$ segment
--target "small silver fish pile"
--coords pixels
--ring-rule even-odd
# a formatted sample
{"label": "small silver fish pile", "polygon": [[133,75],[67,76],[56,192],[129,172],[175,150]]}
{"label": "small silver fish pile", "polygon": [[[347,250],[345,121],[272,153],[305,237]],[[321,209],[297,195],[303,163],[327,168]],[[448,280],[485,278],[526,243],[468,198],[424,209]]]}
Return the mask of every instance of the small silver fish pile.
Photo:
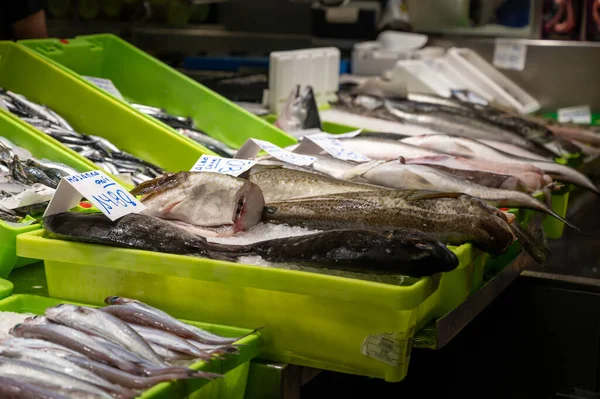
{"label": "small silver fish pile", "polygon": [[179,365],[188,365],[198,360],[210,361],[215,358],[240,353],[234,343],[243,337],[226,338],[182,322],[162,311],[139,301],[122,297],[110,296],[105,301],[109,306],[102,308],[93,308],[68,304],[62,304],[46,309],[44,316],[38,316],[27,319],[10,330],[12,337],[0,341],[0,397],[33,398],[97,398],[101,399],[118,398],[123,399],[137,397],[142,391],[162,382],[192,378],[213,379],[221,376],[217,374],[198,371]]}
{"label": "small silver fish pile", "polygon": [[77,173],[77,171],[66,165],[46,160],[37,160],[25,149],[17,146],[4,137],[0,137],[0,220],[15,223],[20,222],[26,215],[37,216],[44,211],[56,188],[63,177]]}
{"label": "small silver fish pile", "polygon": [[163,109],[146,105],[131,103],[132,106],[141,112],[157,119],[175,129],[185,136],[197,142],[220,156],[230,158],[234,156],[236,151],[220,141],[210,136],[197,128],[191,118],[172,115],[168,113]]}
{"label": "small silver fish pile", "polygon": [[2,89],[0,89],[0,103],[4,104],[8,110],[28,123],[90,160],[103,169],[107,173],[125,178],[131,175],[131,181],[136,185],[159,176],[164,172],[161,168],[123,151],[105,138],[76,132],[68,122],[57,113],[46,106],[37,104],[29,100],[25,96]]}

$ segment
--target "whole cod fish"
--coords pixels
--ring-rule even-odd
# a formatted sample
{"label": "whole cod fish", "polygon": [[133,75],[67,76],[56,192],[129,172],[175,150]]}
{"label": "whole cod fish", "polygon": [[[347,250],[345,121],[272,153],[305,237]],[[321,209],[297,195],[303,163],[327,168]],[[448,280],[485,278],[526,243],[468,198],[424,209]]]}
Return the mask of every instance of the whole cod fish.
{"label": "whole cod fish", "polygon": [[405,164],[399,161],[390,161],[390,162],[363,164],[346,174],[346,178],[351,179],[355,176],[359,176],[374,184],[397,189],[411,189],[432,190],[444,192],[450,192],[467,194],[480,199],[491,205],[499,207],[511,207],[531,209],[550,215],[577,230],[577,228],[553,211],[543,203],[523,192],[485,187],[454,176],[441,170],[431,168],[425,165]]}
{"label": "whole cod fish", "polygon": [[281,202],[268,203],[265,208],[263,220],[275,223],[284,223],[294,226],[302,226],[320,229],[361,229],[394,230],[400,228],[418,229],[447,244],[461,245],[467,242],[472,242],[484,251],[494,254],[502,254],[513,241],[514,237],[505,214],[479,200],[468,195],[417,190],[388,190],[386,191],[362,192],[329,195]]}
{"label": "whole cod fish", "polygon": [[[175,174],[168,174],[140,185],[132,190],[133,195],[145,195],[141,200],[146,206],[145,214],[168,220],[173,220],[185,223],[184,227],[192,229],[201,235],[212,235],[216,234],[229,235],[252,227],[260,221],[264,198],[260,188],[256,185],[243,179],[218,173],[179,172]],[[199,227],[194,230],[193,226]]]}

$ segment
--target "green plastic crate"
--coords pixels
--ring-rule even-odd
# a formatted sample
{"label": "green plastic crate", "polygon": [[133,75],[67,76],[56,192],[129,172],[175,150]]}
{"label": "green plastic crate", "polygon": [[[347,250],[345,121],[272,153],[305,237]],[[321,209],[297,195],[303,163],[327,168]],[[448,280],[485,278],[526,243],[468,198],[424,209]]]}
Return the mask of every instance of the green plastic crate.
{"label": "green plastic crate", "polygon": [[[213,154],[198,144],[151,118],[145,116],[101,90],[94,89],[90,84],[24,47],[10,42],[0,42],[0,86],[24,95],[33,101],[47,105],[66,119],[77,131],[106,138],[122,150],[154,164],[166,170],[174,172],[189,170],[203,153]],[[35,130],[41,135],[62,148],[67,148],[44,133]]]}
{"label": "green plastic crate", "polygon": [[[254,333],[238,341],[240,351],[238,355],[226,357],[222,359],[215,359],[209,362],[200,361],[190,366],[195,370],[224,374],[224,378],[217,379],[212,381],[196,379],[157,384],[137,397],[143,399],[166,399],[179,398],[202,399],[244,399],[250,364],[250,360],[256,357],[259,352],[260,340],[260,333]],[[30,313],[42,315],[46,308],[63,303],[74,303],[52,298],[30,295],[18,294],[0,300],[0,311],[7,311],[19,313]],[[185,322],[224,336],[233,337],[241,336],[250,333],[251,330],[184,320]],[[0,280],[0,288],[5,284],[13,285],[5,280]],[[0,299],[3,293],[0,289]],[[80,305],[84,303],[75,303]]]}
{"label": "green plastic crate", "polygon": [[[473,263],[471,245],[467,244],[454,249],[461,262],[459,269],[447,274],[411,280],[406,285],[397,286],[346,278],[218,261],[192,257],[55,240],[45,238],[42,230],[19,236],[18,254],[44,260],[50,296],[99,305],[106,295],[117,293],[147,301],[179,317],[247,327],[264,326],[261,358],[329,370],[399,381],[406,375],[414,331],[432,320],[442,298],[437,292],[441,280],[456,273],[465,273],[464,266]],[[399,336],[394,349],[400,357],[392,365],[361,354],[361,345],[369,335],[392,332]],[[461,303],[466,294],[459,289],[449,292],[445,300]],[[201,303],[191,300],[200,294]]]}
{"label": "green plastic crate", "polygon": [[[82,172],[96,169],[93,163],[80,156],[75,152],[65,147],[57,145],[50,139],[41,135],[28,125],[0,109],[0,135],[7,138],[17,145],[29,150],[34,156],[40,159],[44,158],[66,164]],[[16,257],[16,235],[41,228],[39,224],[17,227],[0,221],[0,277],[7,277],[14,267],[24,266],[34,260]],[[0,59],[0,69],[2,64],[2,60]]]}
{"label": "green plastic crate", "polygon": [[[287,134],[155,58],[116,36],[108,34],[81,36],[67,40],[49,39],[20,41],[20,45],[28,47],[74,74],[110,79],[128,101],[162,108],[172,114],[192,118],[197,127],[217,139],[234,148],[238,148],[249,138],[263,139],[280,146],[293,145],[294,139]],[[96,91],[103,91],[85,80],[84,82]]]}

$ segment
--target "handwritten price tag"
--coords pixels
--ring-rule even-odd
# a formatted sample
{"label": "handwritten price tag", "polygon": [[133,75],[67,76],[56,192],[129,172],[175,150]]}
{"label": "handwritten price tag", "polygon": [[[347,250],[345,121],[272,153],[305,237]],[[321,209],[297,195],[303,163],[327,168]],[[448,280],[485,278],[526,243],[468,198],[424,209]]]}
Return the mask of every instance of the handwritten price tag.
{"label": "handwritten price tag", "polygon": [[202,155],[192,168],[191,172],[211,172],[230,175],[233,176],[239,176],[257,163],[253,160],[237,159],[232,159],[206,155]]}
{"label": "handwritten price tag", "polygon": [[100,78],[87,76],[83,76],[86,80],[92,83],[96,86],[104,90],[115,97],[119,99],[124,100],[124,98],[120,92],[110,79],[106,79]]}
{"label": "handwritten price tag", "polygon": [[45,216],[67,211],[77,205],[80,201],[83,196],[105,214],[112,221],[131,213],[138,213],[147,208],[125,189],[108,176],[103,171],[96,170],[75,175],[64,177],[59,184],[53,197],[44,215]]}
{"label": "handwritten price tag", "polygon": [[255,139],[249,139],[244,144],[236,153],[235,159],[241,159],[254,158],[262,149],[272,156],[284,162],[294,164],[300,166],[308,166],[315,162],[316,158],[315,157],[298,154],[286,150],[266,141]]}
{"label": "handwritten price tag", "polygon": [[496,39],[493,60],[493,65],[499,68],[517,70],[522,71],[525,67],[527,51],[527,45],[518,41],[507,39]]}
{"label": "handwritten price tag", "polygon": [[[341,160],[358,162],[358,163],[371,161],[371,159],[351,149],[344,146],[342,142],[336,139],[336,135],[334,135],[323,133],[304,137],[302,141],[295,151],[296,151],[308,154],[317,154],[324,150],[332,156]],[[349,138],[354,136],[345,136]]]}

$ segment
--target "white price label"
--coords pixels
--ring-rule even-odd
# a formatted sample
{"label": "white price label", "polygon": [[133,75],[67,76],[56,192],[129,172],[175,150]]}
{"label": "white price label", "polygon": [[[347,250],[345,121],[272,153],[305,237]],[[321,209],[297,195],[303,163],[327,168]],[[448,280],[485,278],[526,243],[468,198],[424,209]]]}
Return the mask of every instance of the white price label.
{"label": "white price label", "polygon": [[98,87],[106,91],[110,94],[124,101],[124,98],[120,92],[110,79],[106,79],[100,78],[87,76],[83,76],[84,78]]}
{"label": "white price label", "polygon": [[243,159],[232,159],[206,155],[202,155],[192,168],[191,172],[210,172],[230,175],[237,177],[249,169],[256,164],[256,161]]}
{"label": "white price label", "polygon": [[493,60],[493,65],[499,68],[517,70],[522,71],[526,65],[527,45],[525,44],[514,40],[506,39],[496,39]]}
{"label": "white price label", "polygon": [[53,197],[44,215],[45,216],[64,212],[78,205],[79,201],[84,197],[100,210],[112,221],[131,213],[138,213],[147,208],[125,189],[102,171],[96,170],[75,175],[64,177],[59,184]]}
{"label": "white price label", "polygon": [[305,146],[311,142],[325,151],[335,158],[347,161],[362,162],[369,162],[371,159],[355,151],[344,146],[343,143],[336,139],[325,136],[315,135],[317,136],[309,136],[304,138],[302,143],[296,150],[300,149],[303,145]]}
{"label": "white price label", "polygon": [[566,123],[571,122],[583,124],[591,124],[592,120],[591,109],[589,105],[585,105],[581,106],[577,106],[565,108],[561,108],[557,110],[558,121],[562,123]]}
{"label": "white price label", "polygon": [[316,158],[315,157],[298,154],[286,150],[266,141],[255,139],[249,139],[244,144],[236,153],[235,159],[243,159],[254,158],[262,149],[272,156],[284,162],[294,164],[300,166],[308,166],[315,162]]}

